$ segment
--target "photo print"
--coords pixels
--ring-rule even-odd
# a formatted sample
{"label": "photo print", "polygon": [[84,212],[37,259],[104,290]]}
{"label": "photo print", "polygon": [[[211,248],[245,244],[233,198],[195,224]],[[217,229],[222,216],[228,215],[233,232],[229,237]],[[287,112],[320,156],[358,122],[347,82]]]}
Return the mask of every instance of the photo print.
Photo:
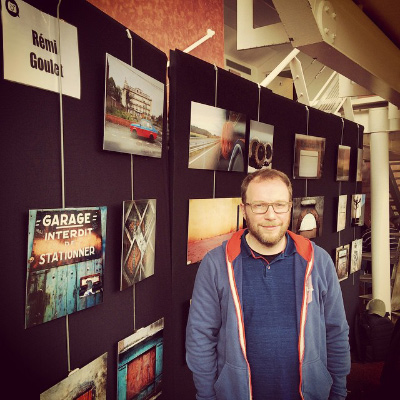
{"label": "photo print", "polygon": [[164,92],[164,84],[110,55],[106,54],[105,100],[104,107],[104,134],[103,149],[113,151],[151,157],[161,158],[162,152],[163,122]]}
{"label": "photo print", "polygon": [[357,167],[356,178],[356,182],[362,182],[362,178],[363,178],[362,174],[363,160],[363,149],[357,149]]}
{"label": "photo print", "polygon": [[189,206],[188,231],[187,259],[187,265],[201,261],[208,251],[220,245],[224,241],[230,239],[233,233],[243,228],[243,214],[240,206],[241,202],[241,198],[212,198],[208,199],[189,199]]}
{"label": "photo print", "polygon": [[323,222],[324,200],[324,196],[318,196],[316,197],[310,197],[294,198],[293,201],[292,224],[292,231],[304,237],[311,239],[322,235]]}
{"label": "photo print", "polygon": [[351,216],[352,226],[363,226],[364,224],[365,201],[365,194],[354,194],[353,196],[352,194],[351,212]]}
{"label": "photo print", "polygon": [[325,138],[305,135],[299,134],[295,134],[294,159],[293,178],[298,178],[319,179],[322,177],[323,167],[323,162],[325,151]]}
{"label": "photo print", "polygon": [[155,399],[161,395],[162,391],[163,341],[164,318],[163,318],[146,327],[140,329],[125,339],[118,342],[118,400],[148,400]]}
{"label": "photo print", "polygon": [[360,270],[361,269],[362,259],[362,238],[361,238],[353,241],[352,240],[351,249],[351,255],[350,270],[350,274],[351,274]]}
{"label": "photo print", "polygon": [[148,277],[154,274],[155,250],[156,220],[156,199],[149,199],[145,200],[123,201],[123,221],[122,244],[121,277],[120,290],[123,290]]}
{"label": "photo print", "polygon": [[348,278],[349,272],[349,266],[350,246],[348,243],[347,245],[336,248],[336,259],[335,266],[337,274],[339,281],[341,281]]}
{"label": "photo print", "polygon": [[347,181],[349,180],[350,158],[351,147],[347,146],[339,145],[338,150],[337,163],[337,167],[336,180],[339,181]]}
{"label": "photo print", "polygon": [[93,399],[100,400],[106,400],[107,368],[107,353],[104,354],[82,368],[74,371],[69,376],[40,395],[40,400],[72,400],[89,400]]}
{"label": "photo print", "polygon": [[248,169],[248,173],[254,172],[260,169],[272,168],[273,146],[273,142],[274,126],[260,122],[251,120],[250,125],[249,152]]}
{"label": "photo print", "polygon": [[346,223],[347,203],[347,195],[340,195],[338,199],[337,221],[337,232],[338,232],[345,229],[346,227]]}
{"label": "photo print", "polygon": [[29,211],[28,253],[26,289],[25,328],[41,324],[66,315],[95,306],[103,302],[103,281],[105,261],[106,227],[107,207],[89,207],[87,208],[43,209]]}
{"label": "photo print", "polygon": [[240,113],[219,108],[191,101],[190,139],[189,137],[189,158],[188,167],[194,169],[201,169],[245,172],[246,160],[245,142],[246,120],[246,116]]}

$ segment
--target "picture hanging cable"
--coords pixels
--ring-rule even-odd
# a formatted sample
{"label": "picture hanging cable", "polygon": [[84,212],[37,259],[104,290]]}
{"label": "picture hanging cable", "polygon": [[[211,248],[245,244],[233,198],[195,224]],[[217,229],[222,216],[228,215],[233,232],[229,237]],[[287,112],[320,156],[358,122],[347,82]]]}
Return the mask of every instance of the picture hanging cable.
{"label": "picture hanging cable", "polygon": [[214,169],[213,173],[214,171],[213,178],[213,198],[215,198],[215,194],[216,180],[216,172]]}
{"label": "picture hanging cable", "polygon": [[[307,113],[306,126],[306,134],[308,137],[309,133],[309,108],[310,107],[306,106],[305,107]],[[305,195],[307,198],[308,194],[308,180],[306,177],[305,182]]]}
{"label": "picture hanging cable", "polygon": [[[65,208],[65,183],[64,160],[64,142],[63,119],[63,109],[62,86],[62,79],[61,74],[58,75],[59,93],[60,119],[60,127],[61,161],[61,172],[62,208]],[[58,62],[61,66],[61,41],[60,24],[59,11],[60,5],[62,0],[59,0],[57,7],[57,12],[58,34],[58,41],[59,45],[58,58]]]}
{"label": "picture hanging cable", "polygon": [[306,135],[309,135],[309,107],[307,106],[305,106],[307,113],[306,129]]}
{"label": "picture hanging cable", "polygon": [[136,329],[136,300],[135,302],[136,296],[136,284],[133,284],[133,326],[134,332]]}
{"label": "picture hanging cable", "polygon": [[[133,202],[134,198],[134,182],[133,163],[133,154],[130,155],[131,167],[131,199]],[[128,28],[127,27],[126,32],[127,36],[130,41],[130,64],[132,68],[133,66],[133,46],[132,37],[130,32]]]}
{"label": "picture hanging cable", "polygon": [[344,120],[345,119],[341,118],[342,122],[341,138],[340,144],[342,145],[343,143],[344,127]]}
{"label": "picture hanging cable", "polygon": [[[134,169],[133,154],[130,154],[131,168],[130,174],[131,176],[131,199],[133,202],[134,198]],[[132,291],[133,301],[133,329],[136,330],[136,289],[135,291],[136,286],[134,283]],[[133,67],[133,46],[132,37],[130,32],[129,29],[126,29],[127,36],[130,41],[130,58],[131,56],[130,63],[131,67]]]}
{"label": "picture hanging cable", "polygon": [[[65,175],[64,148],[64,142],[63,119],[63,104],[62,83],[62,79],[61,74],[58,75],[59,93],[60,119],[60,134],[61,156],[61,175],[62,197],[62,208],[65,208]],[[61,58],[61,54],[62,48],[61,44],[60,21],[60,7],[62,0],[59,0],[57,7],[57,17],[58,39],[59,48],[58,55],[58,61],[59,65],[62,65]],[[71,372],[70,351],[69,323],[68,313],[66,316],[66,329],[67,363],[67,368],[69,374]]]}
{"label": "picture hanging cable", "polygon": [[[218,69],[216,65],[217,64],[214,64],[215,76],[215,97],[214,106],[217,107],[217,96],[218,78]],[[213,198],[215,198],[216,179],[216,172],[214,169],[213,178]]]}
{"label": "picture hanging cable", "polygon": [[218,77],[218,69],[216,65],[217,64],[214,64],[215,74],[216,72],[215,77],[215,99],[214,106],[217,107],[217,93]]}

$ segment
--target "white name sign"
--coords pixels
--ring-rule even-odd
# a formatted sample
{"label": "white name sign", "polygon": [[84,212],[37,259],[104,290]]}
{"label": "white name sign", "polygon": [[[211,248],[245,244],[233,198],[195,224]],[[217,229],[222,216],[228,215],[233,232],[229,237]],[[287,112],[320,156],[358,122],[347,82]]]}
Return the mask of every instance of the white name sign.
{"label": "white name sign", "polygon": [[39,10],[20,0],[1,0],[1,12],[3,32],[4,79],[56,92],[59,92],[80,99],[80,75],[79,56],[77,36],[77,28],[61,20],[59,25],[57,19]]}

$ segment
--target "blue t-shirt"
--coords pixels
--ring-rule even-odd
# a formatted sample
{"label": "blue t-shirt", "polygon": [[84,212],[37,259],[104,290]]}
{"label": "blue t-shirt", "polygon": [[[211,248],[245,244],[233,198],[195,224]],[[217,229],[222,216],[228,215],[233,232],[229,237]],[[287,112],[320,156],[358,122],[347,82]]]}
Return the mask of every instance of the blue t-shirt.
{"label": "blue t-shirt", "polygon": [[293,240],[286,233],[287,245],[284,251],[277,255],[270,264],[266,258],[250,249],[243,234],[241,247],[243,268],[243,306],[247,355],[250,366],[254,400],[262,400],[266,399],[277,400],[300,400],[299,389],[300,376],[299,371],[298,336],[295,295],[294,266],[294,254],[296,250]]}

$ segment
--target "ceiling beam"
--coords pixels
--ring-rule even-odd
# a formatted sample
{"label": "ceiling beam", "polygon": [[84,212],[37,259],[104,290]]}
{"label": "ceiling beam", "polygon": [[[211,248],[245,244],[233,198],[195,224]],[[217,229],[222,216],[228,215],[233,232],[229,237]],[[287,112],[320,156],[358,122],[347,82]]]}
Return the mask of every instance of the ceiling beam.
{"label": "ceiling beam", "polygon": [[346,0],[298,0],[294,1],[280,0],[272,0],[293,46],[367,89],[400,107],[400,51],[384,34],[352,1]]}

